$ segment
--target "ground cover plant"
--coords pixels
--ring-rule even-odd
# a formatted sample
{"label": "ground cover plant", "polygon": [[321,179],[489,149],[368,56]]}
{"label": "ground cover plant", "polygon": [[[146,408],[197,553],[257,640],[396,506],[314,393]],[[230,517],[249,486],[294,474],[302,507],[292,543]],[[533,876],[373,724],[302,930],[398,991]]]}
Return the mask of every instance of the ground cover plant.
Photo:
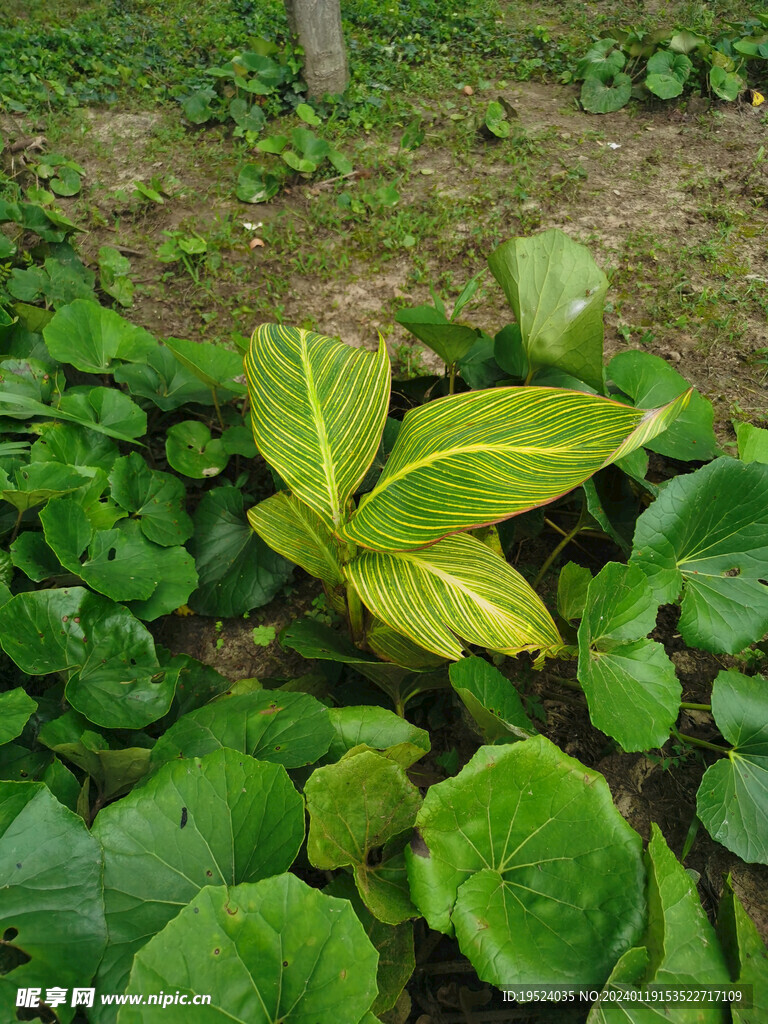
{"label": "ground cover plant", "polygon": [[[601,167],[618,192],[631,139],[706,133],[717,157],[763,117],[758,106],[716,106],[698,128],[648,104],[586,122],[570,79],[589,45],[617,33],[614,4],[585,26],[575,6],[567,31],[542,4],[534,26],[479,7],[455,18],[438,3],[376,7],[360,2],[345,9],[354,85],[345,99],[303,103],[299,61],[269,6],[236,5],[232,19],[192,18],[99,7],[92,15],[122,32],[147,24],[114,76],[92,32],[78,71],[48,64],[38,83],[17,65],[2,87],[9,120],[0,184],[0,713],[0,1006],[9,1021],[189,1020],[197,1012],[250,1021],[484,1021],[759,1020],[766,1010],[765,920],[768,609],[768,422],[765,418],[763,267],[752,246],[766,218],[759,146],[736,172],[737,194],[691,162],[675,201],[694,220],[676,237],[610,223],[601,235],[606,190],[589,191]],[[146,100],[171,101],[152,146],[103,184],[88,97],[122,102],[136,62],[146,61]],[[532,986],[586,985],[596,994],[707,981],[740,992],[743,1002],[717,1009],[530,1002]],[[731,30],[687,4],[663,38],[687,28],[709,40]],[[214,1009],[137,1005],[143,995],[209,993]],[[8,22],[22,56],[36,50],[40,26]],[[387,288],[373,331],[363,337],[358,308]],[[701,367],[737,364],[724,394]],[[647,198],[661,155],[629,180]],[[74,988],[95,987],[94,1006],[72,1004]],[[110,110],[110,160],[121,117],[147,118]],[[204,152],[209,180],[185,160]],[[531,124],[530,103],[556,124]],[[73,129],[56,125],[68,106]]]}

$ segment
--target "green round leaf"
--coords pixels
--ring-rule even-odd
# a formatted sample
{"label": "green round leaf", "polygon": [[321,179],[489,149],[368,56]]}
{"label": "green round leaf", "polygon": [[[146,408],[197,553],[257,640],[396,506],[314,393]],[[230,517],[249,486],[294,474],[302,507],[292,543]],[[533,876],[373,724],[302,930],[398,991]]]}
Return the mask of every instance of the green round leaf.
{"label": "green round leaf", "polygon": [[728,756],[717,761],[706,770],[697,795],[697,809],[700,819],[714,839],[746,861],[768,864],[768,680],[760,676],[748,677],[735,670],[719,672],[712,691],[712,712],[722,735],[734,746]]}
{"label": "green round leaf", "polygon": [[[164,340],[164,347],[169,348],[178,361],[204,384],[210,389],[222,387],[236,394],[245,394],[246,390],[245,384],[235,379],[243,376],[243,359],[240,354],[209,343],[192,341],[185,339],[170,337]],[[204,251],[191,245],[182,246],[186,251],[194,253]]]}
{"label": "green round leaf", "polygon": [[[0,784],[0,893],[0,935],[7,934],[11,949],[21,951],[30,959],[0,976],[0,1014],[5,1021],[15,1021],[17,988],[88,985],[103,953],[106,940],[102,894],[102,868],[100,847],[79,816],[62,806],[43,783],[4,782]],[[57,1011],[60,1020],[68,1024],[76,1011],[63,1004]]]}
{"label": "green round leaf", "polygon": [[736,653],[768,631],[768,586],[760,581],[768,579],[768,465],[756,462],[746,465],[732,458],[720,458],[692,474],[673,479],[646,512],[638,519],[631,561],[644,571],[660,603],[675,601],[683,591],[680,631],[687,644],[714,652]]}
{"label": "green round leaf", "polygon": [[518,743],[481,748],[458,776],[431,787],[415,823],[420,836],[406,852],[412,897],[432,928],[448,933],[455,929],[461,948],[483,980],[500,987],[509,984],[602,984],[619,956],[639,937],[645,920],[644,881],[640,839],[614,807],[604,778],[567,756],[542,736]]}
{"label": "green round leaf", "polygon": [[635,566],[609,562],[589,584],[584,615],[578,632],[579,646],[578,677],[586,696],[591,720],[595,726],[614,738],[629,752],[663,746],[677,717],[681,695],[681,687],[672,664],[660,644],[644,638],[655,625],[658,603],[642,571]]}
{"label": "green round leaf", "polygon": [[198,588],[190,599],[190,606],[200,614],[220,616],[237,616],[271,601],[294,572],[291,564],[267,546],[249,525],[241,491],[233,486],[224,486],[209,492],[200,501],[194,516],[194,535],[188,548],[194,557],[199,578]]}
{"label": "green round leaf", "polygon": [[683,53],[675,53],[658,49],[649,59],[647,65],[647,73],[649,77],[654,76],[674,77],[681,85],[685,83],[693,68],[691,60]]}
{"label": "green round leaf", "polygon": [[197,479],[206,479],[217,475],[226,467],[229,458],[220,439],[212,439],[210,430],[201,422],[194,420],[186,420],[171,427],[167,432],[166,445],[166,456],[171,467],[186,476]]}
{"label": "green round leaf", "polygon": [[76,195],[80,191],[81,183],[81,177],[79,173],[71,167],[62,166],[58,168],[57,175],[50,182],[51,190],[57,195],[64,197],[68,197]]}
{"label": "green round leaf", "polygon": [[661,74],[649,74],[645,81],[645,85],[650,92],[662,99],[669,99],[674,98],[682,94],[684,83],[679,78],[672,74],[666,73]]}
{"label": "green round leaf", "polygon": [[[289,869],[304,839],[304,804],[282,766],[263,762],[226,748],[203,757],[166,765],[145,784],[98,814],[93,831],[104,851],[104,894],[110,945],[98,973],[98,984],[104,991],[123,992],[134,954],[205,886],[253,882]],[[114,1012],[101,1015],[99,1020],[114,1019]]]}
{"label": "green round leaf", "polygon": [[77,417],[78,422],[90,428],[93,423],[107,429],[123,439],[134,440],[144,435],[147,430],[147,417],[145,412],[125,394],[113,388],[85,387],[68,389],[61,398],[57,408],[73,417]]}
{"label": "green round leaf", "polygon": [[632,88],[632,78],[623,72],[614,72],[610,66],[596,73],[592,73],[585,80],[582,86],[580,97],[581,106],[590,113],[605,113],[617,111],[627,104],[631,96]]}
{"label": "green round leaf", "polygon": [[60,362],[70,363],[83,372],[99,374],[112,371],[119,361],[140,361],[156,346],[156,342],[147,331],[130,323],[113,311],[84,299],[78,299],[57,312],[42,332],[51,355]]}
{"label": "green round leaf", "polygon": [[236,190],[236,197],[244,202],[253,204],[267,202],[279,192],[282,184],[281,179],[273,174],[268,172],[261,166],[254,164],[245,164],[239,172]]}
{"label": "green round leaf", "polygon": [[227,747],[247,753],[256,758],[281,764],[288,768],[296,768],[313,762],[327,752],[333,733],[326,708],[308,694],[277,691],[259,691],[250,694],[222,697],[181,717],[157,742],[152,752],[152,762],[156,765],[180,756],[185,757],[201,756],[220,747]]}
{"label": "green round leaf", "polygon": [[[349,903],[320,893],[292,875],[287,874],[231,888],[207,887],[160,933],[136,954],[127,992],[143,993],[160,990],[211,994],[213,1003],[204,1013],[209,1021],[246,1021],[250,1024],[337,1024],[361,1021],[377,995],[376,976],[378,956]],[[163,1009],[122,1007],[119,1024],[190,1024],[189,1007],[169,1006]]]}
{"label": "green round leaf", "polygon": [[713,92],[721,99],[730,102],[734,101],[745,87],[745,81],[737,74],[714,64],[709,71],[709,84]]}
{"label": "green round leaf", "polygon": [[31,446],[30,457],[32,462],[55,462],[77,467],[82,466],[98,467],[109,473],[119,453],[116,443],[108,437],[85,426],[73,423],[52,422],[41,426],[39,439]]}

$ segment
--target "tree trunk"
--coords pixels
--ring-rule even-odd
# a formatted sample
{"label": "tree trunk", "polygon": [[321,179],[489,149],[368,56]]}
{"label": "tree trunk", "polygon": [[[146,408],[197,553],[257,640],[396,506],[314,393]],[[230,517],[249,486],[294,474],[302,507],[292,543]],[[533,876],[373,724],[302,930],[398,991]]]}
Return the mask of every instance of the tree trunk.
{"label": "tree trunk", "polygon": [[307,86],[307,95],[311,98],[321,98],[325,93],[336,94],[344,93],[348,80],[347,60],[341,21],[340,0],[284,0],[290,31],[304,51],[304,76]]}

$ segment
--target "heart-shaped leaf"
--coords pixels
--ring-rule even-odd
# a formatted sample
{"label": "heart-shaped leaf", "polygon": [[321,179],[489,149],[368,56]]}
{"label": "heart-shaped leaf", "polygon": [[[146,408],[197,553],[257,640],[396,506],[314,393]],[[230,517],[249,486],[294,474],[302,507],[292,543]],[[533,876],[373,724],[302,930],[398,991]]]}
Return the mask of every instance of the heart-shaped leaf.
{"label": "heart-shaped leaf", "polygon": [[756,462],[746,465],[732,458],[720,458],[692,474],[673,479],[646,512],[638,519],[631,561],[644,571],[660,604],[675,601],[683,593],[679,630],[687,644],[709,651],[735,653],[768,631],[768,586],[762,581],[768,579],[768,465]]}
{"label": "heart-shaped leaf", "polygon": [[146,362],[116,366],[114,372],[115,382],[126,384],[130,393],[150,400],[163,411],[171,411],[190,403],[213,405],[213,397],[210,389],[201,382],[198,376],[181,364],[172,351],[165,346],[157,346],[146,354]]}
{"label": "heart-shaped leaf", "polygon": [[459,775],[431,787],[416,821],[419,838],[405,851],[412,897],[432,928],[456,935],[463,953],[469,958],[482,981],[502,987],[512,984],[603,984],[618,957],[639,938],[645,918],[644,881],[640,839],[614,807],[605,779],[566,755],[542,736],[516,743],[481,748]]}
{"label": "heart-shaped leaf", "polygon": [[326,756],[328,761],[338,761],[349,751],[361,745],[380,751],[383,755],[406,769],[431,750],[428,732],[412,725],[400,716],[377,706],[352,706],[329,709],[329,717],[335,733]]}
{"label": "heart-shaped leaf", "polygon": [[[0,784],[0,890],[4,893],[0,909],[0,934],[4,934],[4,946],[24,953],[24,962],[0,976],[0,1012],[5,1021],[17,1020],[16,998],[19,988],[45,989],[53,985],[67,987],[88,984],[103,953],[106,939],[102,893],[102,868],[100,847],[79,816],[61,805],[44,784],[4,782]],[[57,1017],[66,1024],[71,1021],[76,1010],[64,1004],[57,1009]]]}
{"label": "heart-shaped leaf", "polygon": [[632,80],[630,76],[620,71],[616,73],[610,65],[602,68],[596,68],[585,80],[581,88],[580,99],[581,105],[587,112],[600,114],[618,111],[627,104],[632,94]]}
{"label": "heart-shaped leaf", "polygon": [[269,201],[279,192],[282,184],[281,179],[258,165],[250,163],[243,166],[239,172],[236,190],[236,197],[246,203],[255,204]]}
{"label": "heart-shaped leaf", "polygon": [[[101,988],[118,993],[124,990],[134,954],[205,886],[223,886],[258,880],[284,872],[294,860],[304,838],[304,804],[282,766],[264,762],[224,748],[203,758],[167,764],[151,780],[99,813],[92,831],[104,850],[104,893],[109,945],[96,979]],[[98,1020],[115,1020],[115,1008],[98,1015]]]}
{"label": "heart-shaped leaf", "polygon": [[[212,997],[206,1013],[213,1019],[244,1020],[251,1024],[338,1024],[342,1021],[369,1024],[366,1012],[377,996],[376,975],[378,956],[349,903],[323,894],[288,873],[253,884],[204,888],[168,926],[136,954],[127,991],[141,993],[162,989],[191,995],[204,992]],[[162,1015],[167,1024],[189,1024],[188,1006],[165,1006]],[[123,1006],[119,1024],[147,1024],[145,1009]],[[226,958],[227,971],[220,969]]]}
{"label": "heart-shaped leaf", "polygon": [[246,389],[244,383],[235,379],[243,376],[243,360],[240,354],[212,344],[170,337],[164,340],[164,344],[174,355],[179,362],[210,389],[223,388],[236,394],[245,394]]}
{"label": "heart-shaped leaf", "polygon": [[147,430],[147,417],[145,412],[125,394],[113,388],[87,387],[68,389],[61,398],[57,411],[67,413],[72,419],[89,428],[96,424],[107,430],[114,436],[134,440],[144,435]]}
{"label": "heart-shaped leaf", "polygon": [[714,839],[748,862],[768,863],[768,680],[761,676],[748,677],[734,669],[718,673],[712,688],[712,712],[721,734],[734,746],[727,756],[717,761],[706,770],[697,795],[697,809],[700,819]]}

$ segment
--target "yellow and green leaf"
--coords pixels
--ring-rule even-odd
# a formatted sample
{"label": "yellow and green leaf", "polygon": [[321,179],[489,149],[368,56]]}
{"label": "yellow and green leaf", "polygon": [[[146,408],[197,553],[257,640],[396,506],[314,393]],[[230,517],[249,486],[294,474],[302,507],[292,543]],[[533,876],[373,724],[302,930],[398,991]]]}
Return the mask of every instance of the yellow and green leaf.
{"label": "yellow and green leaf", "polygon": [[393,629],[404,634],[421,647],[455,661],[463,654],[462,641],[514,655],[522,651],[540,651],[553,655],[563,644],[554,623],[539,597],[517,572],[484,544],[466,535],[456,535],[423,550],[392,553],[365,551],[345,566],[345,571],[366,607]]}
{"label": "yellow and green leaf", "polygon": [[455,532],[497,522],[545,504],[570,491],[600,469],[625,456],[666,429],[688,402],[690,390],[660,409],[640,410],[599,396],[560,389],[531,387],[494,389],[450,396],[407,413],[390,458],[374,489],[361,500],[359,508],[344,530],[347,537],[364,547],[384,551],[417,549]]}
{"label": "yellow and green leaf", "polygon": [[245,362],[251,405],[254,437],[261,454],[288,484],[295,495],[308,505],[333,530],[338,530],[344,520],[348,499],[364,476],[378,449],[387,411],[390,386],[390,362],[382,340],[377,353],[356,349],[310,331],[267,323],[255,330]]}
{"label": "yellow and green leaf", "polygon": [[284,491],[280,491],[249,510],[247,514],[252,529],[274,550],[321,580],[330,591],[346,583],[336,556],[337,546],[331,534],[322,521],[313,511],[296,497]]}

